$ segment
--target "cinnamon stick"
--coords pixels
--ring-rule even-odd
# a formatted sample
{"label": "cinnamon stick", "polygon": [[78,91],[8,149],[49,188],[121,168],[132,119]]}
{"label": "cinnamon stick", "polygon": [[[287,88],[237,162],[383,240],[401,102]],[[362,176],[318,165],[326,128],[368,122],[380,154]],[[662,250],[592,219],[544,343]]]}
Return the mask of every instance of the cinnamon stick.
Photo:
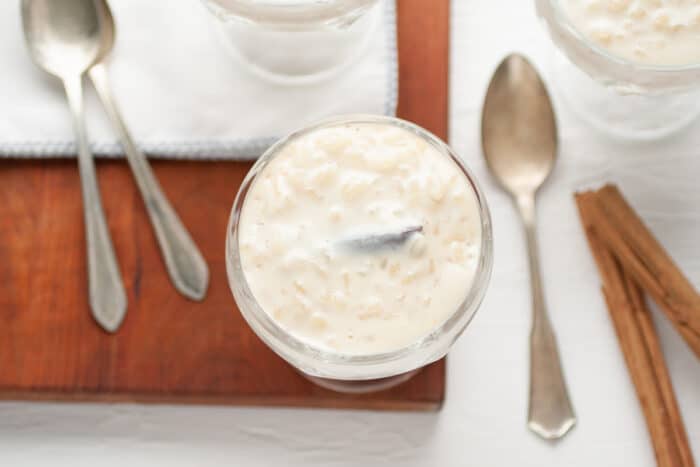
{"label": "cinnamon stick", "polygon": [[654,371],[654,380],[657,384],[660,395],[668,416],[674,440],[680,456],[680,465],[689,467],[694,465],[692,453],[671,381],[662,351],[659,338],[657,333],[649,310],[645,303],[641,288],[634,282],[628,274],[622,273],[632,302],[637,325],[646,345],[651,366]]}
{"label": "cinnamon stick", "polygon": [[595,192],[589,203],[587,221],[588,227],[594,230],[619,261],[624,269],[656,302],[696,355],[700,358],[700,297],[688,280],[630,206],[615,186],[608,185]]}
{"label": "cinnamon stick", "polygon": [[576,195],[577,204],[588,242],[601,275],[603,292],[615,330],[647,423],[658,465],[662,467],[693,467],[694,463],[681,415],[676,400],[668,371],[650,313],[646,305],[640,288],[629,273],[623,269],[624,264],[617,258],[598,234],[598,193],[588,192]]}

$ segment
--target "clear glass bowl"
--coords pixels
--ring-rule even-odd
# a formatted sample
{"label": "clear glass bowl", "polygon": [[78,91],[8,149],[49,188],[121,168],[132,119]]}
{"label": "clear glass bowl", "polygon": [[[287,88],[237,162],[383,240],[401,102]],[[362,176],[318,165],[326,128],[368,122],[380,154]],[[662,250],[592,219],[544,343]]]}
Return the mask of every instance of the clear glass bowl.
{"label": "clear glass bowl", "polygon": [[664,136],[684,127],[700,114],[700,63],[681,66],[659,66],[636,63],[614,55],[590,40],[571,23],[562,10],[558,0],[535,0],[538,14],[543,21],[556,47],[552,51],[552,66],[554,89],[573,110],[598,129],[624,138],[637,139],[648,139]]}
{"label": "clear glass bowl", "polygon": [[[311,379],[324,387],[347,392],[361,392],[383,389],[408,379],[413,371],[443,357],[466,327],[480,305],[490,278],[493,258],[490,214],[482,192],[471,173],[460,158],[442,141],[427,131],[409,122],[395,118],[369,115],[350,115],[331,118],[296,132],[278,141],[257,161],[243,181],[234,203],[228,226],[226,242],[226,261],[229,284],[242,315],[256,334],[276,353]],[[473,282],[465,285],[463,302],[445,322],[428,335],[406,347],[396,351],[371,355],[351,356],[316,348],[296,338],[279,326],[260,306],[251,292],[241,265],[238,238],[240,213],[246,201],[246,196],[255,179],[286,145],[311,132],[331,126],[370,123],[396,126],[409,131],[437,149],[441,154],[455,162],[472,188],[479,207],[482,236],[478,263]]]}
{"label": "clear glass bowl", "polygon": [[359,55],[366,46],[379,15],[378,0],[202,0],[215,17],[218,30],[225,44],[236,58],[257,75],[273,81],[288,84],[302,84],[317,81],[333,75]]}

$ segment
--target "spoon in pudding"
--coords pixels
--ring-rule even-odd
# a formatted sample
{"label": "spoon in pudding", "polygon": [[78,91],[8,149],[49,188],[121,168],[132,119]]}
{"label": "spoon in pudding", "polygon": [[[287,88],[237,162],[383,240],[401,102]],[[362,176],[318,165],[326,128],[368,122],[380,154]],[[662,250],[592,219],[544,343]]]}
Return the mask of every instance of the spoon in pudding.
{"label": "spoon in pudding", "polygon": [[374,252],[382,250],[396,248],[404,244],[412,235],[423,231],[423,227],[419,225],[404,228],[399,231],[364,235],[346,239],[339,242],[339,246],[349,251],[360,252]]}
{"label": "spoon in pudding", "polygon": [[494,73],[485,98],[482,119],[482,148],[489,169],[500,184],[512,197],[524,224],[528,251],[533,304],[530,340],[530,381],[528,427],[542,438],[555,439],[563,437],[574,425],[576,421],[564,379],[557,344],[545,304],[540,271],[535,226],[535,195],[552,170],[557,154],[557,129],[552,105],[544,84],[533,66],[521,55],[510,55],[503,60]]}

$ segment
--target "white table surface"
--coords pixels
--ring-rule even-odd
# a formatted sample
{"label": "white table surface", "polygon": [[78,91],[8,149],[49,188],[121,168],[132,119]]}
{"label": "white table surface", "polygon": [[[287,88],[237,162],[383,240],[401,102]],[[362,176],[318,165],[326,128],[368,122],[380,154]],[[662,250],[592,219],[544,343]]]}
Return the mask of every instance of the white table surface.
{"label": "white table surface", "polygon": [[[493,217],[495,240],[495,266],[489,292],[473,323],[450,353],[446,404],[440,413],[377,413],[342,411],[182,406],[159,406],[92,404],[0,403],[0,466],[139,466],[297,465],[514,466],[653,466],[654,459],[643,418],[598,288],[598,277],[583,238],[571,196],[572,190],[605,180],[615,180],[696,286],[700,285],[700,253],[696,246],[700,225],[700,123],[668,140],[642,144],[614,141],[594,132],[578,121],[564,106],[558,105],[562,160],[540,197],[540,235],[547,300],[555,326],[579,424],[564,440],[552,445],[537,438],[525,428],[529,313],[529,292],[523,240],[511,204],[488,177],[479,152],[479,111],[490,73],[506,52],[525,52],[546,72],[548,43],[527,0],[453,0],[451,142],[476,172],[487,194]],[[656,313],[659,331],[695,457],[700,459],[700,364],[662,316]]]}

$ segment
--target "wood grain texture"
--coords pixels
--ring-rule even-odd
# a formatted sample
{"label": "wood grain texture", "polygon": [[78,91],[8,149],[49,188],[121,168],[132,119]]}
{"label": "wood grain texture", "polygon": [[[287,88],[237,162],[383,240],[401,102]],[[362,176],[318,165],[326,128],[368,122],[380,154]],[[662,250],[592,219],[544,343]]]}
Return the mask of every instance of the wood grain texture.
{"label": "wood grain texture", "polygon": [[[169,281],[141,200],[125,161],[99,161],[98,174],[104,206],[128,296],[129,311],[120,331],[114,337],[103,332],[91,318],[87,303],[84,236],[78,173],[75,161],[34,161],[4,161],[0,163],[0,398],[32,400],[87,400],[211,403],[408,410],[439,409],[445,394],[445,361],[435,362],[405,384],[384,392],[361,396],[340,395],[311,384],[271,351],[250,330],[238,312],[227,283],[224,260],[224,242],[227,219],[236,191],[251,164],[228,162],[154,161],[153,167],[165,191],[202,249],[211,271],[211,285],[204,303],[192,303],[179,295]],[[398,7],[400,78],[399,116],[422,125],[443,138],[447,136],[449,0],[399,0]]]}

